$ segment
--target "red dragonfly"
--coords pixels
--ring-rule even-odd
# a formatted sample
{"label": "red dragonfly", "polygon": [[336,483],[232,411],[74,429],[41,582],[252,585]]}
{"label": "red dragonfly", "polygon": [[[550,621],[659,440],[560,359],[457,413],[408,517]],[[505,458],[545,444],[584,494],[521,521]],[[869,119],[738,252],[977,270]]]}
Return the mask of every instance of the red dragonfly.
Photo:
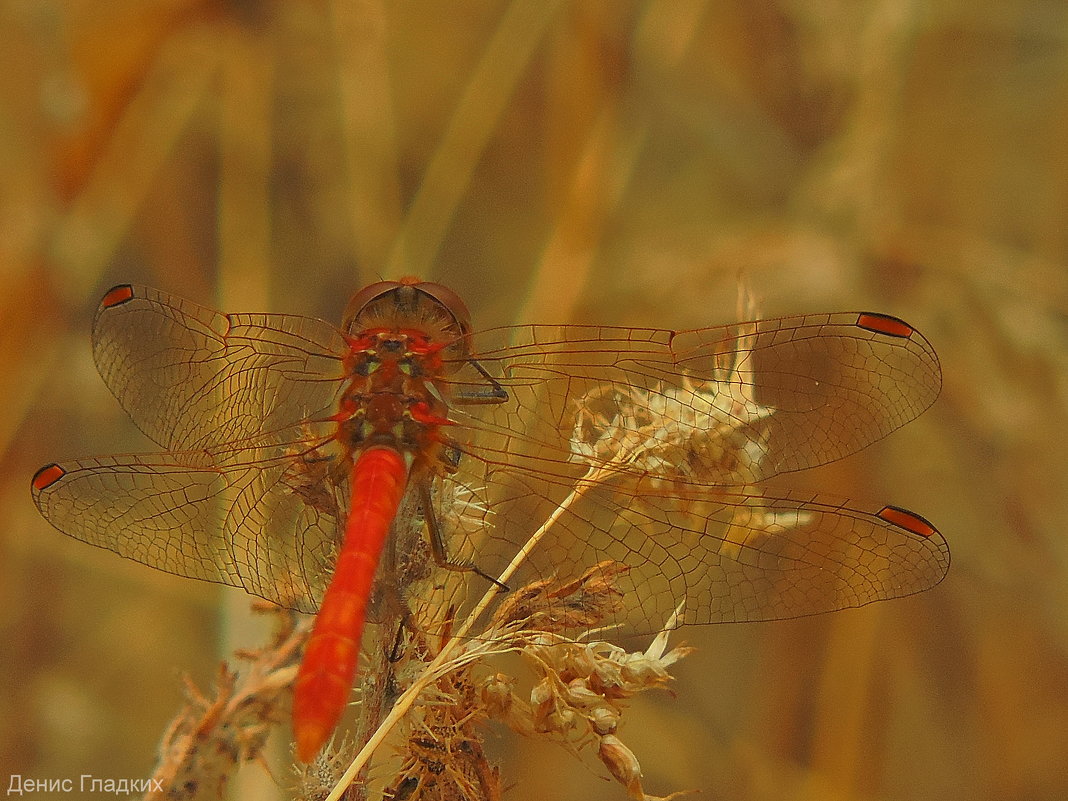
{"label": "red dragonfly", "polygon": [[[444,574],[485,590],[538,526],[543,535],[511,582],[574,577],[604,559],[628,566],[620,580],[624,603],[612,621],[629,631],[657,631],[682,601],[686,624],[781,619],[829,611],[922,591],[939,582],[949,568],[949,548],[926,519],[897,506],[871,505],[778,487],[767,479],[844,458],[915,418],[934,401],[942,385],[938,358],[926,339],[902,320],[873,312],[803,315],[687,331],[586,326],[516,326],[474,334],[463,301],[444,286],[410,279],[374,283],[353,296],[340,328],[313,318],[279,314],[222,314],[143,286],[119,285],[104,295],[93,325],[93,352],[101,376],[135,422],[164,452],[48,464],[32,477],[33,500],[46,519],[67,535],[170,573],[232,585],[290,608],[319,613],[295,684],[294,727],[298,758],[311,761],[335,728],[352,686],[365,619],[388,569],[407,602],[442,588]],[[431,571],[432,561],[454,571]]]}

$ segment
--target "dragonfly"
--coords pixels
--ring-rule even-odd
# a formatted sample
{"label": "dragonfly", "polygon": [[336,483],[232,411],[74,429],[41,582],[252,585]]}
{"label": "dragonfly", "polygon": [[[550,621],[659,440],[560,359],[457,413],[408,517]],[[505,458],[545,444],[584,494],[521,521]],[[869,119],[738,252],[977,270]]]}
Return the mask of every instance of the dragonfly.
{"label": "dragonfly", "polygon": [[[454,588],[449,610],[460,613],[468,587],[503,590],[537,580],[573,578],[606,559],[620,564],[620,604],[605,624],[633,633],[659,631],[681,605],[684,624],[774,620],[821,613],[917,593],[938,584],[949,568],[949,547],[933,523],[901,506],[860,502],[780,486],[775,477],[843,459],[891,433],[930,407],[941,389],[941,371],[935,350],[917,330],[897,317],[871,312],[808,314],[683,331],[579,325],[520,325],[475,332],[463,299],[443,285],[408,278],[371,284],[354,294],[339,325],[290,314],[223,314],[148,287],[122,284],[105,293],[93,322],[93,354],[100,376],[136,424],[162,452],[50,463],[32,477],[32,496],[42,515],[64,534],[169,573],[238,587],[288,608],[318,614],[294,685],[293,724],[297,758],[311,762],[335,729],[351,692],[366,621],[383,598],[413,609],[420,598]],[[506,583],[497,579],[524,546],[530,551]]]}

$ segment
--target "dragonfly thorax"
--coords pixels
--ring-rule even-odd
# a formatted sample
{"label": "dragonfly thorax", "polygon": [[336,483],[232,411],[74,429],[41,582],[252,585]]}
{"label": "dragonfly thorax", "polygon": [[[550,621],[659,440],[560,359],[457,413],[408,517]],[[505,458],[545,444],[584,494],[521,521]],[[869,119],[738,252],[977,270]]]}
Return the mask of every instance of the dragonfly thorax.
{"label": "dragonfly thorax", "polygon": [[441,439],[437,427],[448,423],[447,410],[441,391],[436,385],[442,370],[441,346],[432,342],[428,336],[418,331],[393,329],[366,330],[350,341],[350,351],[346,364],[350,379],[341,400],[336,437],[344,449],[353,456],[369,447],[386,446],[408,455],[419,455],[425,462],[427,454],[436,454]]}

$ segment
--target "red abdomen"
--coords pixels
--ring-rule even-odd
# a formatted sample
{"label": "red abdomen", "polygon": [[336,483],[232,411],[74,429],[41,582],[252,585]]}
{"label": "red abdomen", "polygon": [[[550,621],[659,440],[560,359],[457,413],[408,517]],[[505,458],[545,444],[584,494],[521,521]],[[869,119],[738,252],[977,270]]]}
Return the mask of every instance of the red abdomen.
{"label": "red abdomen", "polygon": [[356,672],[360,644],[372,585],[383,546],[397,512],[407,481],[407,468],[403,457],[394,449],[375,446],[359,454],[352,471],[350,509],[342,548],[338,556],[333,578],[325,594],[294,686],[293,723],[298,758],[305,762],[311,761],[333,731],[344,709]]}

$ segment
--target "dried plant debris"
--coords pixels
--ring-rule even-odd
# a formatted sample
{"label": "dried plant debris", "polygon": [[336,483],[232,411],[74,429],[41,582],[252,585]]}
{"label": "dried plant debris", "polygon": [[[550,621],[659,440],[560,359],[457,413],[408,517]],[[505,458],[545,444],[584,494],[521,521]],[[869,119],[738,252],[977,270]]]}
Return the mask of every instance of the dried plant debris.
{"label": "dried plant debris", "polygon": [[265,603],[256,603],[254,610],[277,615],[278,629],[271,643],[265,648],[238,654],[239,658],[247,660],[249,666],[238,673],[222,663],[213,696],[202,694],[189,679],[185,679],[186,703],[169,725],[161,740],[159,762],[153,776],[155,790],[144,797],[146,801],[186,801],[222,798],[229,778],[242,763],[258,760],[272,727],[287,718],[291,686],[309,628],[308,621],[297,622],[297,615]]}
{"label": "dried plant debris", "polygon": [[495,800],[501,798],[501,783],[497,768],[491,765],[484,751],[479,725],[488,716],[482,707],[477,687],[472,679],[470,666],[448,674],[436,683],[438,698],[416,708],[408,726],[408,736],[401,749],[403,759],[401,768],[384,794],[385,798],[412,801]]}
{"label": "dried plant debris", "polygon": [[[561,583],[548,580],[535,582],[507,596],[485,632],[469,642],[453,662],[453,669],[436,682],[433,695],[413,710],[406,723],[406,738],[401,746],[402,766],[384,794],[386,798],[419,801],[446,799],[495,799],[501,797],[501,781],[497,769],[488,762],[479,729],[486,719],[497,719],[525,736],[544,736],[559,742],[574,754],[596,742],[598,757],[633,799],[654,799],[642,790],[638,760],[616,734],[627,699],[644,690],[665,688],[670,680],[668,668],[691,651],[683,646],[667,651],[667,631],[661,632],[646,651],[631,653],[613,644],[576,639],[616,612],[623,600],[615,580],[628,569],[615,562],[601,562],[576,580]],[[519,694],[519,679],[497,672],[478,678],[487,658],[503,651],[519,652],[534,675],[535,682],[526,699]]]}
{"label": "dried plant debris", "polygon": [[[547,626],[520,650],[539,680],[531,690],[529,704],[505,699],[502,678],[496,675],[483,685],[484,692],[501,719],[519,731],[549,736],[563,743],[583,745],[595,739],[599,758],[634,799],[652,799],[642,789],[640,766],[634,754],[616,735],[626,700],[645,690],[665,688],[671,678],[667,668],[691,652],[686,646],[667,650],[669,628],[661,632],[645,652],[628,652],[615,644],[572,639]],[[612,580],[626,571],[625,566],[607,561],[590,569],[581,579],[544,594],[548,597],[569,599],[565,607],[575,613],[561,618],[569,623],[595,624],[597,615],[606,616],[616,610],[619,596]],[[545,616],[535,615],[532,619],[545,621]]]}
{"label": "dried plant debris", "polygon": [[[617,735],[627,699],[644,690],[666,688],[671,679],[667,669],[692,650],[683,646],[668,650],[668,626],[645,651],[631,652],[610,643],[583,639],[618,611],[624,600],[617,581],[628,568],[611,561],[599,563],[571,581],[541,580],[507,594],[483,632],[465,641],[388,742],[393,753],[376,767],[377,779],[369,780],[367,770],[339,796],[336,786],[358,744],[345,738],[327,748],[309,765],[300,767],[290,796],[301,801],[321,801],[329,797],[353,800],[377,797],[402,801],[492,801],[503,797],[502,778],[482,747],[485,722],[495,719],[527,737],[548,737],[576,755],[593,745],[606,768],[634,799],[656,801],[642,790],[639,760]],[[249,663],[240,673],[222,665],[214,695],[204,695],[187,680],[187,702],[162,737],[160,763],[154,776],[163,788],[145,798],[189,801],[223,797],[228,779],[243,762],[258,760],[272,726],[287,721],[290,693],[310,621],[273,607],[280,628],[269,647],[239,655]],[[439,650],[433,639],[415,632],[402,658],[387,667],[392,682],[411,684]],[[491,658],[507,651],[521,654],[534,679],[528,692],[518,688],[531,685],[531,676],[514,677],[493,670]]]}
{"label": "dried plant debris", "polygon": [[[322,749],[311,763],[294,767],[294,771],[297,776],[292,795],[293,801],[324,801],[334,789],[349,763],[354,749],[353,743],[346,737],[342,737],[339,742],[332,742]],[[342,796],[346,801],[362,801],[367,797],[365,784],[361,781],[351,785]]]}

